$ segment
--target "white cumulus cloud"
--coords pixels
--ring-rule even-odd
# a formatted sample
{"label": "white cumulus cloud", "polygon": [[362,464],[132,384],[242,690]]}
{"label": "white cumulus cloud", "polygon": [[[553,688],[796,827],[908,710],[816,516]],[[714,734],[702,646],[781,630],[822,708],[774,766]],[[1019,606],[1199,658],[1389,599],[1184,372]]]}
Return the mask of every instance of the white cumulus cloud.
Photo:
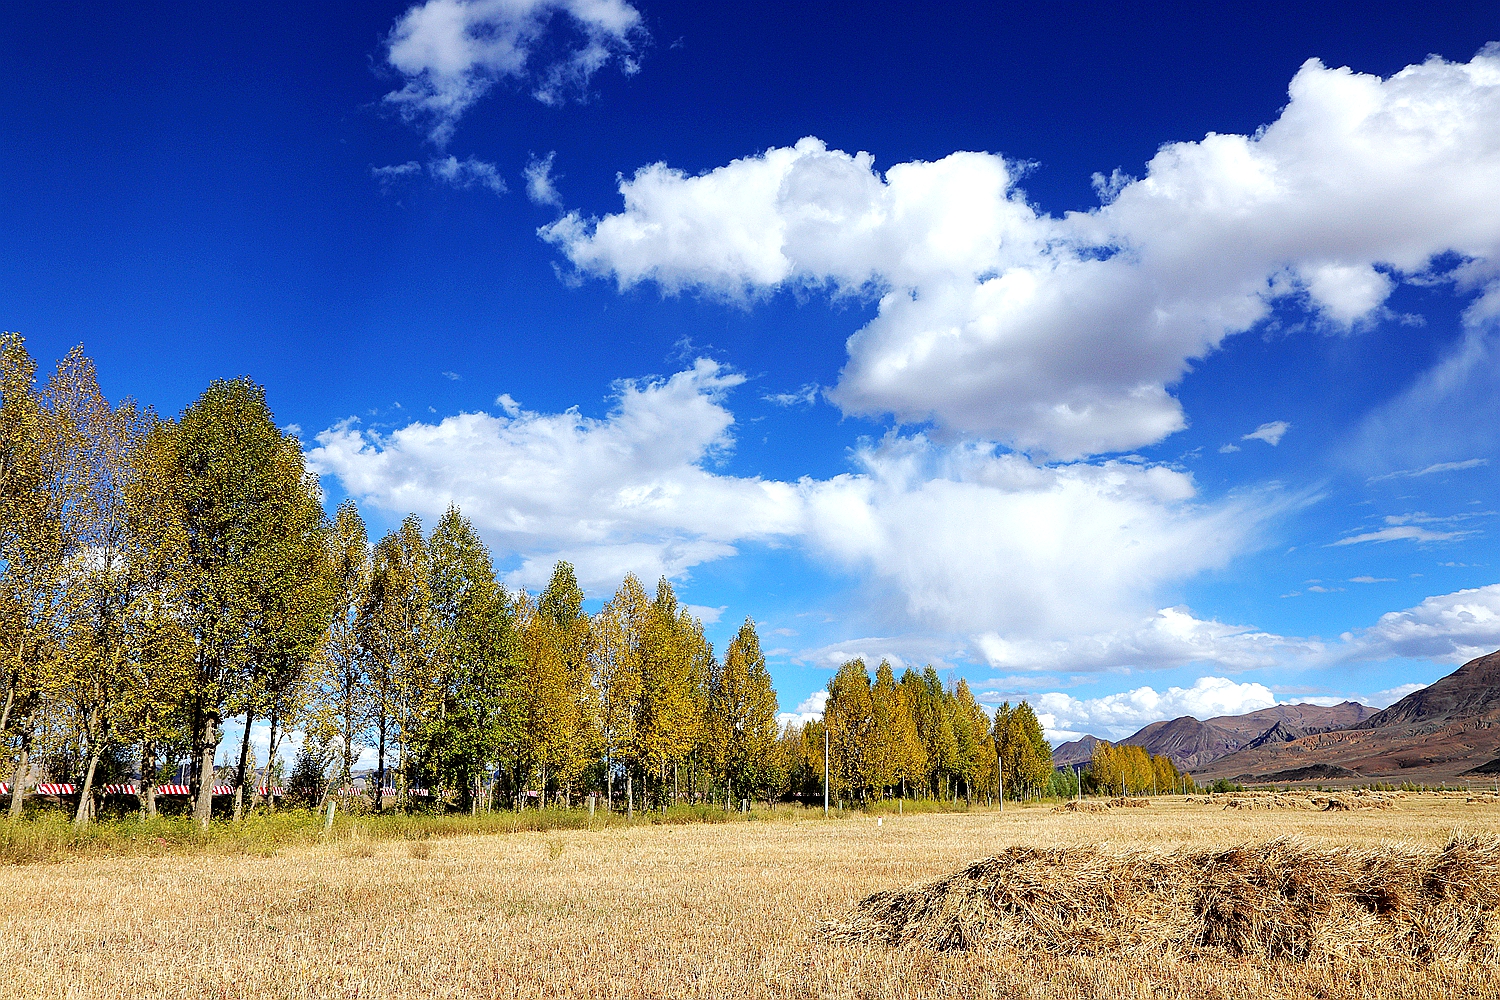
{"label": "white cumulus cloud", "polygon": [[639,10],[622,0],[429,0],[406,11],[396,22],[386,42],[386,61],[405,79],[404,85],[384,98],[408,120],[427,129],[430,139],[439,146],[446,144],[463,114],[499,81],[525,83],[539,101],[556,105],[584,91],[595,73],[614,61],[627,75],[637,71],[637,53],[646,38]]}
{"label": "white cumulus cloud", "polygon": [[562,199],[555,185],[555,180],[552,171],[556,151],[550,153],[544,158],[532,157],[523,171],[526,182],[528,198],[534,203],[540,205],[561,206]]}
{"label": "white cumulus cloud", "polygon": [[822,720],[829,695],[829,691],[821,689],[813,692],[791,711],[778,713],[777,722],[783,729],[789,726],[798,727],[808,722]]}
{"label": "white cumulus cloud", "polygon": [[1221,677],[1199,677],[1190,688],[1174,687],[1160,693],[1149,686],[1096,698],[1078,699],[1060,691],[1043,694],[1031,700],[1048,739],[1065,740],[1087,733],[1108,739],[1119,739],[1129,736],[1151,722],[1187,716],[1202,720],[1219,716],[1244,714],[1274,705],[1278,701],[1269,688],[1254,682],[1237,682]]}
{"label": "white cumulus cloud", "polygon": [[720,403],[724,394],[744,378],[702,359],[693,368],[666,379],[620,383],[615,410],[602,419],[584,417],[575,410],[553,415],[525,411],[506,394],[499,398],[504,414],[465,413],[431,424],[416,422],[383,436],[347,421],[318,435],[308,459],[320,473],[337,475],[348,492],[389,510],[439,516],[449,503],[457,503],[504,555],[523,558],[511,582],[535,585],[545,581],[555,558],[571,558],[586,584],[612,588],[627,569],[652,579],[658,575],[679,576],[700,562],[733,554],[736,541],[778,537],[796,530],[798,507],[794,485],[718,475],[703,466],[730,446],[733,415]]}
{"label": "white cumulus cloud", "polygon": [[1400,657],[1429,659],[1440,663],[1459,664],[1500,649],[1500,584],[1429,597],[1415,607],[1384,614],[1374,626],[1340,636],[1344,646],[1341,658],[1349,660],[1376,660]]}
{"label": "white cumulus cloud", "polygon": [[[936,161],[899,163],[879,174],[870,155],[832,150],[812,137],[693,176],[658,162],[620,181],[624,211],[593,220],[574,212],[541,230],[583,272],[612,277],[623,287],[651,281],[669,293],[688,289],[743,301],[785,287],[829,288],[836,294],[877,296],[878,316],[848,340],[849,360],[829,398],[849,413],[892,416],[904,423],[935,421],[953,431],[1064,459],[1149,445],[1185,426],[1185,415],[1168,388],[1226,337],[1262,323],[1277,300],[1302,300],[1332,329],[1347,329],[1379,313],[1395,284],[1412,277],[1486,291],[1469,316],[1500,316],[1500,97],[1500,48],[1488,47],[1467,64],[1432,58],[1384,79],[1309,61],[1296,73],[1281,117],[1252,135],[1219,134],[1162,146],[1139,180],[1119,176],[1102,186],[1105,202],[1091,211],[1054,216],[1037,212],[1019,185],[1022,167],[993,153],[959,152]],[[1435,262],[1457,258],[1461,266],[1434,274]]]}
{"label": "white cumulus cloud", "polygon": [[611,589],[625,571],[680,577],[700,563],[733,555],[743,543],[794,544],[865,579],[871,616],[965,637],[986,632],[1039,642],[1138,626],[1156,589],[1217,566],[1257,543],[1258,528],[1286,504],[1280,497],[1252,495],[1205,503],[1189,473],[1147,463],[1116,461],[1041,467],[985,444],[940,445],[918,434],[863,442],[852,452],[853,471],[827,479],[780,481],[723,474],[714,468],[733,445],[733,418],[725,397],[744,377],[701,359],[670,378],[622,382],[613,411],[602,418],[529,412],[507,394],[497,398],[502,414],[468,413],[379,433],[348,420],[317,435],[308,460],[321,474],[337,475],[345,491],[388,511],[434,517],[456,502],[486,535],[502,560],[519,561],[510,582],[534,585],[545,581],[555,558],[570,558],[587,586]]}

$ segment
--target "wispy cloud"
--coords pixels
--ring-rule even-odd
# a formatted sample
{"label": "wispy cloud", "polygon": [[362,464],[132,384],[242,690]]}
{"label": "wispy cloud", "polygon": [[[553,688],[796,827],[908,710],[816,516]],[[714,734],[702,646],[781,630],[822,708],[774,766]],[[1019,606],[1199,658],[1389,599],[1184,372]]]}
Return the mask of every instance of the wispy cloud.
{"label": "wispy cloud", "polygon": [[1395,578],[1379,578],[1367,575],[1363,575],[1348,579],[1351,583],[1368,584],[1390,582],[1395,582]]}
{"label": "wispy cloud", "polygon": [[462,160],[452,155],[445,158],[432,159],[427,167],[434,179],[460,189],[483,187],[498,195],[506,193],[507,187],[495,165],[478,159],[472,155]]}
{"label": "wispy cloud", "polygon": [[1489,460],[1485,458],[1476,458],[1468,460],[1433,464],[1421,469],[1409,470],[1401,470],[1369,478],[1367,482],[1371,483],[1400,478],[1410,478],[1430,475],[1445,472],[1464,470],[1489,465]]}
{"label": "wispy cloud", "polygon": [[766,401],[778,406],[789,407],[814,404],[820,392],[820,386],[815,383],[807,383],[795,391],[783,393],[769,394],[761,397]]}
{"label": "wispy cloud", "polygon": [[425,168],[415,160],[393,165],[372,167],[370,172],[385,192],[398,183],[413,180],[425,173],[438,182],[460,189],[485,188],[498,195],[506,193],[507,187],[496,166],[471,155],[462,160],[450,155],[429,160]]}
{"label": "wispy cloud", "polygon": [[1242,436],[1241,440],[1259,440],[1275,447],[1292,426],[1289,422],[1279,420],[1262,424],[1253,431]]}
{"label": "wispy cloud", "polygon": [[[648,39],[638,10],[622,0],[431,0],[407,10],[396,22],[386,42],[388,63],[406,79],[403,87],[386,95],[385,101],[407,121],[425,128],[431,141],[442,148],[451,138],[462,115],[498,82],[509,81],[529,86],[535,99],[554,106],[584,95],[594,74],[613,62],[628,76],[639,69],[637,54]],[[572,31],[552,31],[559,20]]]}
{"label": "wispy cloud", "polygon": [[384,166],[372,167],[370,172],[385,191],[397,182],[420,174],[423,168],[417,161],[413,160],[404,163]]}
{"label": "wispy cloud", "polygon": [[1402,525],[1389,527],[1348,537],[1329,543],[1329,547],[1341,546],[1364,543],[1379,543],[1406,540],[1423,543],[1449,541],[1464,537],[1473,533],[1466,531],[1447,532],[1435,531],[1413,525]]}

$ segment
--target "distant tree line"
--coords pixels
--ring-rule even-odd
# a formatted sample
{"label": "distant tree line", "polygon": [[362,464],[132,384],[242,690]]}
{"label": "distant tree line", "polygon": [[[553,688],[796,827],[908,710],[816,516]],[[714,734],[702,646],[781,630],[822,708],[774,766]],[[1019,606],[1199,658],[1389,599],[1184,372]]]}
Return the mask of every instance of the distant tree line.
{"label": "distant tree line", "polygon": [[[844,663],[829,685],[825,718],[784,729],[754,623],[747,619],[720,658],[664,578],[652,594],[633,575],[591,616],[572,566],[560,561],[540,595],[506,589],[470,520],[451,507],[428,533],[415,515],[372,544],[352,500],[328,517],[297,438],[277,429],[261,388],[248,380],[216,381],[175,419],[102,396],[92,362],[75,348],[43,388],[20,336],[0,335],[0,740],[11,759],[10,815],[20,814],[28,775],[39,772],[81,785],[75,821],[84,825],[96,815],[103,786],[140,774],[140,809],[155,814],[155,784],[188,761],[193,817],[209,822],[216,780],[232,784],[235,817],[259,801],[252,725],[266,726],[271,777],[291,732],[306,734],[293,783],[314,798],[348,786],[354,766],[368,750],[375,763],[372,783],[404,807],[411,788],[433,789],[437,801],[468,810],[601,793],[607,806],[822,795],[825,769],[831,796],[851,803],[898,795],[971,800],[1058,794],[1060,781],[1035,714],[1025,702],[987,717],[963,680],[945,686],[931,667],[896,678],[886,662],[871,677],[863,660]],[[243,720],[228,777],[214,768],[226,720]]]}
{"label": "distant tree line", "polygon": [[1167,755],[1152,755],[1142,747],[1124,744],[1115,745],[1101,741],[1093,747],[1089,771],[1089,781],[1097,791],[1108,794],[1131,795],[1185,793],[1196,789],[1190,777],[1184,775]]}

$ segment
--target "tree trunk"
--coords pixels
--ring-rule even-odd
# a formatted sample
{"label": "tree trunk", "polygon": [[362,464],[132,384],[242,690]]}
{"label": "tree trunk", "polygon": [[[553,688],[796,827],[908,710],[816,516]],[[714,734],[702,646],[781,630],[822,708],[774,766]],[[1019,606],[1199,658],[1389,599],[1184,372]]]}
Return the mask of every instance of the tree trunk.
{"label": "tree trunk", "polygon": [[148,740],[143,743],[141,753],[140,784],[138,790],[138,797],[143,818],[151,819],[156,817],[155,786],[156,763],[154,742]]}
{"label": "tree trunk", "polygon": [[200,743],[201,748],[198,770],[198,786],[193,818],[204,829],[208,828],[212,814],[212,797],[214,781],[214,762],[217,746],[217,721],[211,713],[204,713]]}
{"label": "tree trunk", "polygon": [[75,829],[80,829],[87,825],[93,818],[93,783],[100,754],[99,740],[94,745],[91,749],[91,753],[83,784],[80,790],[77,808],[73,825]]}
{"label": "tree trunk", "polygon": [[19,819],[22,813],[24,798],[24,788],[28,773],[29,761],[30,733],[26,732],[22,736],[19,759],[17,767],[12,777],[11,800],[9,811],[9,819],[13,822]]}
{"label": "tree trunk", "polygon": [[267,788],[265,799],[268,812],[275,813],[275,794],[271,787],[273,780],[273,766],[277,755],[278,737],[277,733],[279,720],[277,710],[273,707],[268,720],[269,724],[268,741],[268,754],[265,777]]}
{"label": "tree trunk", "polygon": [[7,691],[5,703],[2,710],[0,710],[0,739],[3,739],[14,700],[15,688],[15,679],[13,673],[7,685]]}
{"label": "tree trunk", "polygon": [[375,793],[374,794],[376,812],[383,812],[383,792],[385,780],[386,727],[383,717],[378,727],[378,752]]}
{"label": "tree trunk", "polygon": [[247,705],[242,736],[241,754],[239,759],[233,809],[234,820],[238,823],[243,817],[244,795],[249,761],[251,728],[253,723],[253,706]]}

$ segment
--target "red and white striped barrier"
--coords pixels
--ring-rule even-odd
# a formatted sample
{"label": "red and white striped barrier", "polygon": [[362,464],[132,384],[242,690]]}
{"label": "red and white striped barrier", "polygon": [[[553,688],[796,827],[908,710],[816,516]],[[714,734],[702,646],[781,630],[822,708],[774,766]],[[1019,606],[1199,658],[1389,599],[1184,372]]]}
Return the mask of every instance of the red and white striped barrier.
{"label": "red and white striped barrier", "polygon": [[[32,793],[48,796],[78,795],[79,785],[68,783],[42,783],[33,787]],[[99,786],[103,794],[139,795],[139,787],[135,784],[108,784]],[[156,794],[162,796],[186,796],[191,794],[191,786],[183,784],[157,785]],[[212,795],[231,795],[234,791],[234,786],[221,784],[213,786]],[[6,783],[0,783],[0,796],[9,795],[12,788]],[[269,790],[269,794],[280,796],[284,794],[284,788],[278,787]],[[258,792],[262,795],[268,794],[268,786],[259,786]]]}

